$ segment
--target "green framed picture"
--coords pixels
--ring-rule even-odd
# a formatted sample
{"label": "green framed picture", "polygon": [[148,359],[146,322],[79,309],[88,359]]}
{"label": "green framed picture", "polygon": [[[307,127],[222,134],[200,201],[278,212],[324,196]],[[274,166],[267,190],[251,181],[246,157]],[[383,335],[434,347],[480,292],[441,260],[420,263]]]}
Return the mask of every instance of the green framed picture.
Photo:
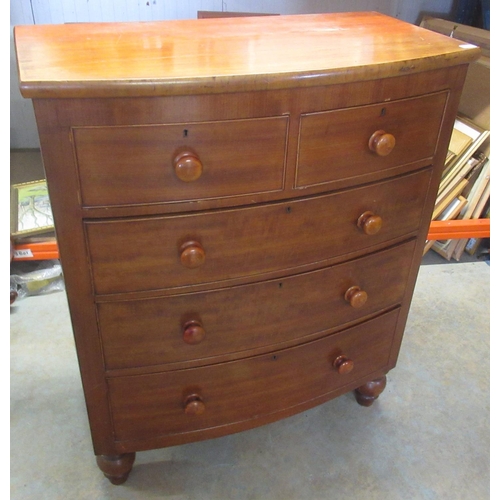
{"label": "green framed picture", "polygon": [[26,236],[48,232],[54,229],[53,218],[46,180],[40,180],[13,185],[11,189],[11,236],[16,237]]}

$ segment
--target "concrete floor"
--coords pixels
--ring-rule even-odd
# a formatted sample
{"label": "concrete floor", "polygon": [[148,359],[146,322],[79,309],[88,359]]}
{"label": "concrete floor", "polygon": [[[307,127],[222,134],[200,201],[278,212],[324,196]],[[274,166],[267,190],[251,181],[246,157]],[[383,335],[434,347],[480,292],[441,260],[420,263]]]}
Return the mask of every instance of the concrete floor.
{"label": "concrete floor", "polygon": [[388,376],[388,387],[371,409],[358,406],[352,393],[280,422],[238,434],[203,442],[139,453],[128,481],[122,486],[113,486],[101,474],[94,461],[67,306],[64,292],[24,298],[11,307],[11,499],[56,500],[119,499],[288,500],[352,498],[356,500],[447,499],[489,499],[489,296],[490,266],[484,262],[424,265],[421,269],[398,365]]}
{"label": "concrete floor", "polygon": [[[430,499],[479,500],[490,498],[489,457],[489,390],[490,268],[487,263],[465,256],[461,263],[449,263],[430,251],[425,257],[421,268],[398,365],[388,376],[388,386],[372,408],[359,407],[351,393],[306,412],[270,425],[223,438],[164,449],[139,453],[128,481],[122,486],[112,486],[95,465],[65,294],[61,292],[24,298],[11,306],[11,500],[126,500],[130,499],[209,500],[321,500],[325,499],[384,500]],[[11,183],[43,178],[39,151],[11,153]]]}

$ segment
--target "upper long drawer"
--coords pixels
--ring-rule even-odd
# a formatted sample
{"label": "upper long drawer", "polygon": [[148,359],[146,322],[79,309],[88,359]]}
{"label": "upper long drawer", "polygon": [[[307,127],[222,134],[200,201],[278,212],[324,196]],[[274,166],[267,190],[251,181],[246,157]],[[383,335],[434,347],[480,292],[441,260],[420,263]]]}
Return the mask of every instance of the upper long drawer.
{"label": "upper long drawer", "polygon": [[283,186],[288,116],[266,118],[162,125],[83,127],[72,129],[83,206],[115,206],[217,198],[281,190]]}
{"label": "upper long drawer", "polygon": [[361,180],[364,175],[427,159],[431,160],[434,156],[448,93],[441,92],[431,95],[372,105],[302,115],[300,122],[300,134],[295,183],[296,187],[304,187],[357,177]]}
{"label": "upper long drawer", "polygon": [[150,290],[221,281],[258,275],[322,261],[380,244],[418,230],[431,173],[428,169],[412,174],[359,188],[298,200],[242,208],[181,215],[94,221],[86,221],[85,226],[96,294],[102,294]]}

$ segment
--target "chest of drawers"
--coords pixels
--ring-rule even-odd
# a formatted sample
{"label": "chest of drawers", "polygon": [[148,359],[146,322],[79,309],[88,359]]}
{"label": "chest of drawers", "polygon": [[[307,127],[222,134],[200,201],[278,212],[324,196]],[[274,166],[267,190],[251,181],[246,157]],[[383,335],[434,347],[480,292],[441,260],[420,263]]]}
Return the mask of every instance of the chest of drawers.
{"label": "chest of drawers", "polygon": [[356,13],[185,21],[16,27],[15,34],[22,94],[33,99],[59,245],[94,449],[100,469],[116,485],[126,480],[137,451],[223,436],[283,418],[354,390],[359,404],[369,407],[384,389],[387,372],[395,366],[467,65],[480,54],[476,48],[375,13]]}

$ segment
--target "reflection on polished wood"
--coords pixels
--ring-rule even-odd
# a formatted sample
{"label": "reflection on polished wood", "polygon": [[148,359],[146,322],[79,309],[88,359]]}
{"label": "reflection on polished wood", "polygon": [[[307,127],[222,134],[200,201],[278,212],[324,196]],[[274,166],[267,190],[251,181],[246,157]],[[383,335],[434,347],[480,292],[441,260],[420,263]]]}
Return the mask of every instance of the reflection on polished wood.
{"label": "reflection on polished wood", "polygon": [[21,92],[26,97],[73,97],[183,94],[187,92],[208,93],[249,90],[264,90],[368,80],[389,76],[402,75],[471,62],[479,54],[478,48],[430,31],[422,30],[394,18],[375,13],[348,13],[228,18],[205,21],[193,20],[132,23],[94,23],[24,26],[16,26],[15,35],[20,71]]}

